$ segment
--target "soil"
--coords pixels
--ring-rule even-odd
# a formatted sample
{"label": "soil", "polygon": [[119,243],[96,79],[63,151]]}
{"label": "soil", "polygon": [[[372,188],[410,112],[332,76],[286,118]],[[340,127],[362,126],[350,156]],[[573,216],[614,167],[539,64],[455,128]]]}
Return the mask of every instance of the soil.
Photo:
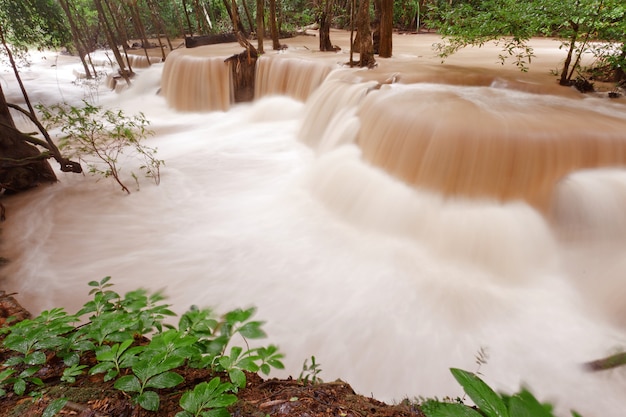
{"label": "soil", "polygon": [[[42,394],[39,399],[28,395],[18,396],[11,392],[0,400],[0,417],[40,417],[51,401],[64,397],[68,399],[64,408],[59,412],[58,416],[102,417],[172,417],[183,409],[178,404],[182,394],[201,382],[210,380],[217,375],[208,370],[181,367],[175,371],[185,378],[183,383],[172,389],[157,390],[160,397],[160,406],[157,412],[147,411],[134,404],[129,396],[113,387],[113,381],[104,382],[102,375],[80,375],[73,384],[60,381],[64,366],[61,360],[50,353],[46,366],[36,375],[43,380],[44,386],[36,390]],[[338,380],[333,382],[305,383],[292,378],[284,379],[264,379],[256,374],[247,374],[247,386],[238,393],[239,401],[228,409],[233,417],[246,416],[258,417],[273,416],[332,417],[361,417],[365,416],[384,417],[425,417],[417,405],[409,402],[391,405],[372,398],[356,394],[348,383]],[[0,326],[4,325],[7,317],[29,318],[30,314],[10,295],[0,291]],[[80,363],[91,367],[95,362],[93,355],[84,355]],[[0,363],[4,363],[9,355],[8,351],[0,350]]]}

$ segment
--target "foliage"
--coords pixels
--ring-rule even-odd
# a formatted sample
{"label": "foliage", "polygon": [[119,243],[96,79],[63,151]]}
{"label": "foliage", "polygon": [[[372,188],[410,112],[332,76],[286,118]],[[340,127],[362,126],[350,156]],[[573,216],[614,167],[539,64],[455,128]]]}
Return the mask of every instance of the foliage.
{"label": "foliage", "polygon": [[[454,368],[450,370],[454,377],[474,403],[474,407],[465,405],[460,399],[454,402],[447,402],[435,400],[428,400],[421,404],[421,409],[427,417],[554,417],[551,406],[539,402],[530,391],[525,388],[510,396],[497,393],[475,374],[464,370]],[[572,412],[573,417],[580,417],[576,412]]]}
{"label": "foliage", "polygon": [[[37,387],[44,385],[37,373],[54,357],[63,358],[65,366],[61,381],[72,383],[87,371],[91,375],[102,374],[105,381],[115,380],[114,387],[129,394],[135,403],[146,410],[158,411],[160,401],[159,390],[174,387],[182,383],[185,379],[175,370],[183,365],[207,368],[216,374],[224,375],[231,382],[221,382],[219,375],[208,383],[201,383],[181,398],[182,416],[225,415],[227,406],[236,401],[235,393],[246,384],[245,372],[258,372],[269,373],[271,367],[282,369],[281,354],[275,346],[244,349],[230,344],[234,335],[239,335],[248,346],[248,339],[265,337],[261,322],[252,320],[255,309],[235,309],[218,318],[208,310],[191,309],[181,317],[178,328],[163,321],[174,315],[159,293],[149,294],[142,290],[130,291],[123,297],[111,289],[110,276],[101,280],[89,282],[91,299],[76,314],[71,315],[59,308],[45,311],[35,318],[22,321],[2,330],[5,335],[2,346],[11,353],[0,369],[0,397],[12,390],[16,395],[37,394]],[[90,350],[95,356],[95,364],[86,360],[84,354]],[[59,400],[50,410],[56,410],[63,401]]]}
{"label": "foliage", "polygon": [[30,46],[45,47],[56,47],[70,42],[69,30],[65,23],[62,10],[56,0],[34,0],[28,1],[0,0],[0,30],[7,42],[15,48],[23,50]]}
{"label": "foliage", "polygon": [[322,372],[320,364],[316,362],[315,356],[311,356],[311,362],[310,366],[306,358],[303,364],[302,370],[298,378],[298,380],[306,385],[310,384],[314,384],[323,383],[323,380],[318,375]]}
{"label": "foliage", "polygon": [[222,382],[219,377],[215,377],[209,382],[203,382],[197,385],[194,389],[183,394],[180,400],[180,405],[184,411],[177,413],[176,417],[213,417],[230,416],[226,408],[237,401],[237,396],[226,392],[234,390],[231,384]]}
{"label": "foliage", "polygon": [[618,0],[577,0],[573,3],[554,0],[538,0],[523,2],[512,0],[473,0],[456,3],[437,2],[430,6],[428,23],[432,27],[437,28],[444,37],[444,41],[438,44],[436,48],[441,57],[445,58],[467,46],[481,46],[490,41],[494,41],[503,47],[499,58],[503,63],[511,57],[520,69],[526,71],[533,57],[533,50],[528,44],[530,37],[539,35],[554,36],[563,40],[563,46],[569,50],[561,71],[561,83],[566,84],[575,76],[574,71],[580,67],[582,54],[590,48],[590,41],[603,42],[623,42],[622,38],[614,36],[618,33],[624,34],[624,3]]}
{"label": "foliage", "polygon": [[[131,192],[121,179],[121,173],[120,160],[129,150],[141,163],[140,169],[158,185],[160,181],[160,167],[165,163],[156,157],[156,149],[144,145],[140,142],[153,133],[147,129],[149,123],[142,113],[128,118],[122,110],[115,111],[92,105],[85,101],[82,108],[60,104],[49,106],[40,105],[36,107],[42,114],[42,118],[48,130],[58,126],[64,135],[59,142],[59,148],[67,153],[71,157],[77,157],[79,161],[87,163],[90,172],[101,176],[105,178],[112,177],[127,194]],[[138,184],[136,174],[130,173],[133,177]]]}

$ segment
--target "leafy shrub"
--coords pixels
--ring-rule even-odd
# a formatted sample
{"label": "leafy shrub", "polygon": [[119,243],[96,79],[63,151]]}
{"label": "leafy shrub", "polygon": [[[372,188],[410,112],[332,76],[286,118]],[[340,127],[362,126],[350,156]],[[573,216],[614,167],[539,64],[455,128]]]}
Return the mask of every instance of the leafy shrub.
{"label": "leafy shrub", "polygon": [[[227,412],[225,407],[233,403],[234,393],[246,385],[245,372],[261,372],[268,375],[272,367],[282,369],[282,355],[274,345],[244,349],[233,344],[233,337],[239,335],[248,347],[248,340],[266,337],[261,322],[252,320],[255,309],[236,309],[216,318],[210,310],[194,307],[180,317],[179,328],[164,322],[167,317],[175,316],[160,293],[149,294],[142,290],[131,291],[123,297],[111,289],[110,276],[99,281],[90,281],[92,298],[73,316],[60,308],[44,311],[36,318],[22,321],[0,331],[5,334],[2,347],[10,352],[9,357],[0,367],[0,397],[12,390],[16,395],[34,394],[43,381],[36,376],[52,357],[62,358],[66,367],[60,380],[71,383],[86,372],[92,375],[102,373],[105,381],[114,381],[114,387],[129,394],[135,403],[146,410],[157,411],[160,403],[158,390],[177,386],[185,380],[175,369],[183,365],[209,369],[217,374],[223,373],[231,381],[222,383],[218,376],[208,383],[202,383],[181,398],[182,416],[201,416],[209,408],[220,416]],[[86,351],[94,352],[96,364],[81,362]],[[51,404],[50,412],[58,408],[62,401]]]}
{"label": "leafy shrub", "polygon": [[[428,400],[421,404],[421,409],[427,417],[554,417],[552,406],[540,403],[531,392],[524,388],[519,392],[510,396],[497,393],[475,374],[464,370],[454,368],[450,370],[454,377],[474,403],[475,407],[466,406],[460,398],[455,402],[449,402],[434,400]],[[576,412],[572,412],[573,417],[581,417]]]}
{"label": "leafy shrub", "polygon": [[[160,181],[160,168],[165,162],[156,157],[157,149],[146,146],[140,142],[153,133],[148,130],[149,122],[142,113],[131,117],[126,116],[122,110],[115,111],[105,110],[101,107],[92,105],[84,100],[84,106],[80,108],[63,104],[56,104],[49,107],[41,105],[37,106],[47,129],[58,127],[64,135],[59,142],[59,148],[72,157],[86,163],[91,173],[107,178],[112,177],[126,193],[130,193],[128,187],[122,182],[119,163],[120,158],[130,153],[141,162],[140,169],[158,185]],[[135,174],[131,174],[138,186],[138,180]]]}

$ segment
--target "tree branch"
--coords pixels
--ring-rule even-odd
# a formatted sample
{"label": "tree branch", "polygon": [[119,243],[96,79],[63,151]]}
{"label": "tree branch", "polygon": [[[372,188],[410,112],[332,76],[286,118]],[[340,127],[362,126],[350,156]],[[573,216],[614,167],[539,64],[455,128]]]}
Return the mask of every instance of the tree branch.
{"label": "tree branch", "polygon": [[3,125],[18,133],[22,138],[22,139],[48,149],[53,157],[59,164],[62,172],[67,172],[82,173],[82,168],[80,163],[72,161],[62,156],[60,151],[54,143],[46,130],[43,126],[32,113],[14,104],[7,103],[7,106],[16,110],[25,115],[39,130],[45,138],[45,142],[24,134],[16,129],[6,125]]}

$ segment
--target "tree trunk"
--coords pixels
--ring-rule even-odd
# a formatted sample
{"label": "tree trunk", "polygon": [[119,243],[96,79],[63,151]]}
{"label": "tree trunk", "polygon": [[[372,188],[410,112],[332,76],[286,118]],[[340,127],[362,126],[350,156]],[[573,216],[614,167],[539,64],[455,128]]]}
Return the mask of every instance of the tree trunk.
{"label": "tree trunk", "polygon": [[392,46],[393,24],[393,0],[379,0],[380,4],[379,41],[379,46],[378,53],[380,57],[387,58],[392,57]]}
{"label": "tree trunk", "polygon": [[332,44],[330,37],[330,31],[333,15],[333,4],[334,0],[326,0],[323,6],[323,10],[320,16],[319,23],[319,45],[320,51],[336,51],[337,49]]}
{"label": "tree trunk", "polygon": [[[617,66],[614,71],[614,81],[616,82],[620,82],[626,80],[626,73],[623,66]],[[625,42],[622,46],[622,50],[620,56],[620,61],[622,62],[626,62],[626,44]]]}
{"label": "tree trunk", "polygon": [[273,46],[273,50],[278,50],[282,48],[279,42],[279,36],[277,24],[276,7],[276,0],[269,0],[270,18],[269,16],[270,22],[270,28]]}
{"label": "tree trunk", "polygon": [[60,4],[68,20],[70,27],[71,32],[75,47],[85,71],[85,76],[87,79],[91,79],[92,75],[89,69],[89,67],[85,59],[88,52],[86,49],[82,39],[82,36],[75,22],[74,17],[70,11],[69,6],[66,0],[60,0]]}
{"label": "tree trunk", "polygon": [[370,19],[369,10],[370,0],[360,0],[357,18],[357,29],[358,33],[357,40],[360,57],[359,62],[359,67],[373,67],[376,63],[373,51],[373,43],[370,25]]}
{"label": "tree trunk", "polygon": [[242,0],[242,4],[244,9],[244,12],[246,16],[247,21],[248,19],[249,31],[246,33],[248,34],[254,31],[254,25],[246,0]]}
{"label": "tree trunk", "polygon": [[13,193],[29,189],[45,182],[56,182],[56,177],[47,160],[50,155],[43,154],[34,146],[24,142],[21,133],[16,129],[0,83],[0,189],[6,192]]}
{"label": "tree trunk", "polygon": [[182,0],[183,11],[185,15],[189,33],[190,36],[193,36],[194,32],[193,28],[189,14],[186,2],[186,0]]}
{"label": "tree trunk", "polygon": [[[222,0],[225,7],[233,25],[233,30],[235,33],[238,32],[245,33],[245,30],[238,16],[236,1],[233,0],[231,4],[229,4],[228,0]],[[232,3],[232,8],[231,6]]]}
{"label": "tree trunk", "polygon": [[264,28],[264,0],[256,0],[256,17],[257,49],[259,54],[264,53],[264,45],[263,45],[265,33]]}
{"label": "tree trunk", "polygon": [[119,51],[117,43],[115,40],[114,34],[111,28],[107,18],[102,4],[102,0],[94,0],[94,4],[98,13],[99,19],[102,24],[108,42],[117,62],[120,69],[119,71],[121,76],[125,79],[130,86],[130,73],[126,70],[126,66],[124,61]]}

